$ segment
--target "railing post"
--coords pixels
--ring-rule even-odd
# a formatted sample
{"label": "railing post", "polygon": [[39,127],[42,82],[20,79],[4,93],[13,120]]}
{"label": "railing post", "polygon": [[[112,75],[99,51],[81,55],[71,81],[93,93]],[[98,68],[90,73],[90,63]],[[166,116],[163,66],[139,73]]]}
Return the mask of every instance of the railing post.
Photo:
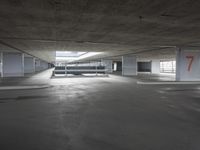
{"label": "railing post", "polygon": [[96,77],[97,75],[97,63],[96,65]]}

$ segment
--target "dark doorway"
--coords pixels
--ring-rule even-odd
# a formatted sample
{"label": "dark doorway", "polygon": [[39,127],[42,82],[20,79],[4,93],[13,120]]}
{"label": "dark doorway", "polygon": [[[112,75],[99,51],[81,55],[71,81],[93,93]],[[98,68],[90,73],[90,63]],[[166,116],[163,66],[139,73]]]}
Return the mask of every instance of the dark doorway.
{"label": "dark doorway", "polygon": [[137,63],[138,67],[137,69],[138,71],[139,72],[151,72],[151,62],[139,62]]}

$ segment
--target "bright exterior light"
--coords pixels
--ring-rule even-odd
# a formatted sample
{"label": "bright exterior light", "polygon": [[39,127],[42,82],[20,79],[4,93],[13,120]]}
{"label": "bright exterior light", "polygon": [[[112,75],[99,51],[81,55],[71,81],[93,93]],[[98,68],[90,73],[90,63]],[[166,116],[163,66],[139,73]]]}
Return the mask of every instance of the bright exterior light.
{"label": "bright exterior light", "polygon": [[160,64],[160,72],[163,73],[175,73],[176,69],[176,61],[161,61]]}
{"label": "bright exterior light", "polygon": [[85,54],[80,56],[78,60],[90,57],[100,54],[102,52],[89,52]]}
{"label": "bright exterior light", "polygon": [[68,51],[56,51],[56,57],[78,57],[86,53],[88,52],[82,52]]}
{"label": "bright exterior light", "polygon": [[69,62],[77,61],[83,59],[97,55],[101,53],[102,52],[85,52],[69,51],[56,51],[56,61]]}

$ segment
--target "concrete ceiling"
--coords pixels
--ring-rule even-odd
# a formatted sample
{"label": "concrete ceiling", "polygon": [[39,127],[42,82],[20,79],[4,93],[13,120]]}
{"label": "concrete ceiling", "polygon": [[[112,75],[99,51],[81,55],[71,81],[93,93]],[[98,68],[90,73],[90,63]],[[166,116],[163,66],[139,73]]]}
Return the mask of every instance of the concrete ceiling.
{"label": "concrete ceiling", "polygon": [[0,50],[11,49],[15,49],[35,56],[50,62],[55,60],[55,50],[72,51],[92,51],[105,52],[99,55],[89,59],[114,57],[125,54],[136,54],[146,58],[166,55],[166,57],[173,57],[175,46],[191,46],[200,43],[200,1],[196,0],[109,0],[0,0]]}

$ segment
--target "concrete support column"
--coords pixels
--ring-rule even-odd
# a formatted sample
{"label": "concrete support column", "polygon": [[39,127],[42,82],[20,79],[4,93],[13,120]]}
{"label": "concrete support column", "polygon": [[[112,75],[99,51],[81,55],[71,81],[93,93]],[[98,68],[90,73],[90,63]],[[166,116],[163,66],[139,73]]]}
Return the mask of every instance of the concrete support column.
{"label": "concrete support column", "polygon": [[155,74],[159,74],[160,72],[160,60],[154,59],[156,60],[152,60],[151,63],[151,73]]}
{"label": "concrete support column", "polygon": [[46,62],[44,62],[44,69],[48,69],[48,63]]}
{"label": "concrete support column", "polygon": [[137,60],[136,56],[122,56],[122,75],[127,76],[132,76],[137,75]]}
{"label": "concrete support column", "polygon": [[48,63],[44,61],[43,60],[41,64],[42,70],[48,69]]}
{"label": "concrete support column", "polygon": [[176,59],[176,80],[179,81],[200,81],[200,50],[196,50],[188,48],[186,49],[179,49],[177,50]]}
{"label": "concrete support column", "polygon": [[39,59],[35,59],[35,71],[38,72],[36,71],[41,71],[40,62],[40,60]]}
{"label": "concrete support column", "polygon": [[21,53],[3,52],[2,59],[3,59],[2,64],[3,64],[2,71],[2,77],[13,77],[24,76],[24,54]]}
{"label": "concrete support column", "polygon": [[48,64],[48,68],[51,68],[51,64],[49,62]]}
{"label": "concrete support column", "polygon": [[111,60],[103,60],[105,59],[101,60],[103,64],[104,66],[105,64],[105,69],[106,69],[108,73],[112,73],[113,72],[112,65],[113,61]]}
{"label": "concrete support column", "polygon": [[49,63],[48,64],[48,68],[53,68],[54,67],[53,64]]}
{"label": "concrete support column", "polygon": [[31,57],[24,57],[24,73],[34,73],[35,71],[35,58]]}
{"label": "concrete support column", "polygon": [[2,69],[3,71],[2,66],[3,68],[2,64],[3,58],[3,54],[4,53],[0,52],[0,77],[2,77]]}

